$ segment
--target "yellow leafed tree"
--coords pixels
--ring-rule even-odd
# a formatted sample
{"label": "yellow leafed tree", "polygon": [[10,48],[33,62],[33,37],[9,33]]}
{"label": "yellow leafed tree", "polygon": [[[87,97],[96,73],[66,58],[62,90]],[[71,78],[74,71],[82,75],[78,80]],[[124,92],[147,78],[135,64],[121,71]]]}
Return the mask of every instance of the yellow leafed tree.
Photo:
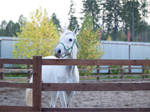
{"label": "yellow leafed tree", "polygon": [[34,54],[35,55],[39,55],[46,56],[53,55],[54,53],[54,49],[59,40],[59,36],[57,28],[53,23],[52,19],[49,20],[47,11],[45,9],[43,13],[41,7],[38,9],[36,9],[36,12],[32,12],[30,15],[30,21],[26,21],[25,25],[21,27],[21,33],[17,33],[18,37],[14,37],[18,40],[13,46],[14,47],[13,54],[14,58],[32,58]]}
{"label": "yellow leafed tree", "polygon": [[[89,16],[87,16],[82,25],[81,30],[78,36],[77,37],[79,45],[78,58],[79,59],[100,59],[101,57],[104,53],[103,49],[101,49],[98,37],[99,37],[100,33],[99,35],[99,30],[101,29],[97,29],[96,31],[91,30],[93,29],[92,18]],[[89,75],[93,72],[91,71],[80,71],[80,75]],[[94,66],[80,66],[80,68],[94,68]]]}

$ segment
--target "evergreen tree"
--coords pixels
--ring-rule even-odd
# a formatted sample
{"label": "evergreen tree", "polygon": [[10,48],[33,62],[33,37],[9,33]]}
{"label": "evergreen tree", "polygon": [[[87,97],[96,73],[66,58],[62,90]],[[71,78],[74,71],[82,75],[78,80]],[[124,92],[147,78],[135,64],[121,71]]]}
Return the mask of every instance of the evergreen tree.
{"label": "evergreen tree", "polygon": [[1,23],[0,28],[0,29],[4,29],[2,30],[6,29],[7,23],[4,19]]}
{"label": "evergreen tree", "polygon": [[[92,25],[93,29],[96,29],[100,27],[99,23],[100,15],[100,9],[99,5],[100,1],[98,0],[84,0],[82,1],[83,3],[83,8],[81,13],[85,14],[84,15],[84,17],[87,17],[85,16],[89,15],[92,17],[93,27]],[[81,18],[81,19],[85,19],[86,18]]]}
{"label": "evergreen tree", "polygon": [[17,36],[17,32],[20,31],[20,27],[19,23],[15,23],[11,20],[10,20],[6,27],[5,32],[5,36],[12,36],[10,37],[15,36]]}
{"label": "evergreen tree", "polygon": [[21,28],[21,26],[25,26],[26,20],[26,18],[22,15],[20,15],[18,21],[18,22],[20,26]]}
{"label": "evergreen tree", "polygon": [[56,25],[56,26],[60,32],[61,28],[60,22],[55,13],[53,13],[51,17],[53,21],[53,24]]}
{"label": "evergreen tree", "polygon": [[13,30],[12,32],[12,27],[13,27],[15,23],[11,20],[10,20],[7,25],[6,27],[5,34],[6,32],[6,36],[12,36]]}
{"label": "evergreen tree", "polygon": [[5,31],[7,24],[8,23],[4,20],[3,20],[0,25],[0,36],[5,36],[6,34],[5,35]]}
{"label": "evergreen tree", "polygon": [[[123,30],[124,32],[124,33],[127,37],[128,27],[131,33],[132,31],[131,35],[132,41],[146,41],[147,37],[147,24],[146,19],[149,12],[148,9],[149,5],[148,0],[120,0],[122,1],[116,0],[104,0],[106,1],[102,1],[102,4],[99,6],[104,6],[100,9],[102,9],[102,38],[104,39],[105,31],[108,37],[108,35],[109,35],[113,37],[112,40],[117,40],[119,39],[115,38],[117,34],[121,27],[122,32]],[[107,30],[103,30],[106,28],[107,28]],[[118,15],[118,17],[116,16],[114,15]]]}
{"label": "evergreen tree", "polygon": [[146,37],[146,41],[149,42],[150,42],[150,25],[147,26]]}
{"label": "evergreen tree", "polygon": [[[104,34],[105,30],[104,32],[105,27],[104,29],[105,25],[105,14],[106,16],[105,12],[106,13],[104,8],[103,7],[101,8],[102,12],[102,36],[101,36],[103,41],[104,40],[107,38],[104,36]],[[102,1],[101,5],[102,7],[103,3]]]}
{"label": "evergreen tree", "polygon": [[77,17],[74,16],[75,12],[75,4],[73,0],[71,0],[70,10],[69,11],[68,15],[70,16],[69,19],[69,27],[67,27],[71,30],[74,30],[76,26],[79,28],[78,21],[77,22]]}
{"label": "evergreen tree", "polygon": [[145,19],[149,16],[147,16],[148,14],[148,9],[147,9],[149,6],[149,4],[147,0],[142,0],[140,1],[141,7],[140,5],[141,12],[141,16],[142,14],[141,19],[142,20],[141,23],[142,37],[142,41],[145,42],[143,41],[147,41],[146,36],[146,34],[145,34],[147,30],[147,26],[148,26]]}
{"label": "evergreen tree", "polygon": [[12,32],[11,36],[18,36],[17,33],[18,32],[20,32],[20,27],[19,23],[16,22],[13,26],[12,28]]}
{"label": "evergreen tree", "polygon": [[133,42],[135,40],[134,37],[134,32],[137,36],[138,34],[136,33],[141,33],[141,28],[139,27],[141,27],[140,23],[141,19],[140,9],[140,5],[138,1],[128,1],[124,2],[123,6],[124,12],[122,14],[122,19],[125,24],[125,30],[127,34],[127,29],[129,28],[132,33],[132,38]]}
{"label": "evergreen tree", "polygon": [[103,8],[103,9],[105,12],[104,22],[106,23],[107,30],[108,36],[112,31],[113,33],[113,40],[117,41],[115,40],[117,40],[117,35],[119,24],[121,20],[121,13],[122,7],[121,9],[121,4],[120,0],[106,0],[103,4],[102,2]]}

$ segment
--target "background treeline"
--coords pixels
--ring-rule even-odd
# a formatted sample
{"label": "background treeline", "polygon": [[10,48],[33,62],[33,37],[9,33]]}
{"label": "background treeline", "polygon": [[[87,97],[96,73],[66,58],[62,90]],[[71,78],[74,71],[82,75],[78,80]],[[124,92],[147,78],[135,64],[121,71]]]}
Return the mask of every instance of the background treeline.
{"label": "background treeline", "polygon": [[0,36],[8,36],[12,37],[13,36],[17,36],[17,32],[21,32],[20,29],[21,26],[25,24],[24,22],[26,21],[25,17],[22,16],[24,15],[20,15],[18,21],[19,22],[14,23],[11,19],[7,24],[7,21],[3,20],[0,25]]}
{"label": "background treeline", "polygon": [[[150,40],[150,26],[147,21],[148,19],[149,11],[150,3],[149,5],[149,0],[82,0],[83,6],[83,10],[82,8],[80,12],[76,12],[76,6],[74,0],[71,0],[70,7],[70,8],[68,12],[69,19],[68,17],[69,23],[68,28],[72,30],[74,29],[77,24],[81,28],[86,16],[89,15],[91,16],[93,24],[92,28],[96,31],[99,28],[101,28],[101,39],[104,40],[125,41],[127,41],[128,31],[129,31],[131,36],[130,41],[149,42]],[[19,18],[17,23],[15,23],[11,20],[7,23],[5,20],[1,22],[0,27],[0,36],[13,36],[13,35],[17,36],[15,32],[20,32],[20,25],[21,27],[25,23],[26,19],[25,19],[22,14]],[[59,31],[62,29],[60,22],[55,13],[53,13],[51,17],[49,17],[53,19],[53,22],[57,27]],[[75,17],[76,13],[81,13],[83,17]],[[21,21],[23,20],[24,22]]]}
{"label": "background treeline", "polygon": [[[149,0],[84,0],[82,1],[83,5],[83,8],[80,13],[82,13],[83,17],[80,17],[80,20],[84,20],[87,15],[89,15],[92,17],[93,25],[93,30],[95,30],[100,27],[101,27],[101,36],[102,40],[127,41],[128,31],[130,32],[130,40],[133,41],[141,41],[146,42],[150,41],[150,26],[147,22],[149,11]],[[72,1],[70,7],[70,9],[72,12],[70,15],[70,24],[73,25],[73,21],[75,21],[76,17],[74,15],[75,9],[73,9],[73,7],[75,4],[73,1],[74,0],[70,0]],[[74,22],[74,23],[78,23],[79,22]]]}
{"label": "background treeline", "polygon": [[[5,21],[4,19],[0,24],[0,36],[4,36],[15,37],[19,36],[17,34],[17,32],[21,32],[20,28],[22,27],[20,26],[25,26],[26,22],[27,19],[22,15],[20,15],[18,20],[19,21],[15,23],[11,20],[7,23],[6,19]],[[50,18],[53,20],[53,24],[55,24],[58,29],[59,32],[61,29],[61,27],[59,19],[57,19],[57,17],[55,13],[54,12]]]}

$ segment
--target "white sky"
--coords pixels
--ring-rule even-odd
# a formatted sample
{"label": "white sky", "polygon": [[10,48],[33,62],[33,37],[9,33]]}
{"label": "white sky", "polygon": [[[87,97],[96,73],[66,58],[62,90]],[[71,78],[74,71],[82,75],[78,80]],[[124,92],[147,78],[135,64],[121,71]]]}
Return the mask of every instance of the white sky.
{"label": "white sky", "polygon": [[[18,19],[21,14],[28,19],[30,18],[29,14],[31,13],[29,12],[35,12],[37,8],[42,7],[42,10],[46,9],[48,13],[49,17],[53,14],[51,13],[56,13],[58,19],[60,20],[62,27],[66,24],[65,23],[68,25],[69,24],[68,21],[69,16],[68,15],[70,4],[70,0],[0,0],[0,24],[2,20],[6,20],[8,23],[10,19],[11,20],[14,22],[18,22]],[[82,0],[74,0],[76,4],[76,16],[78,17],[80,16],[79,12],[80,14],[83,5],[82,4]]]}
{"label": "white sky", "polygon": [[[6,20],[8,23],[10,19],[11,20],[14,22],[18,22],[18,19],[21,14],[28,19],[30,18],[28,13],[35,12],[37,8],[42,7],[42,10],[46,9],[48,12],[49,17],[53,14],[51,13],[56,13],[58,19],[60,20],[62,28],[65,24],[67,25],[69,24],[68,17],[69,17],[68,14],[71,0],[0,0],[0,24],[2,20]],[[83,6],[82,4],[82,0],[74,0],[76,4],[76,17],[81,17],[82,15],[80,13]],[[148,23],[150,23],[149,18],[147,20]],[[80,23],[80,19],[78,18],[79,23]]]}

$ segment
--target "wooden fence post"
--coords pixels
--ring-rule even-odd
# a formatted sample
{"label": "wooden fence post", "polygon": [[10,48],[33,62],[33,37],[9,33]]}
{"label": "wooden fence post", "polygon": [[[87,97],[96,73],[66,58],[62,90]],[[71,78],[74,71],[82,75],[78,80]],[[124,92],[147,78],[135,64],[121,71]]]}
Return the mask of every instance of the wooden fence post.
{"label": "wooden fence post", "polygon": [[145,68],[146,67],[142,66],[142,78],[145,79],[145,74],[144,76],[145,72]]}
{"label": "wooden fence post", "polygon": [[109,74],[108,78],[110,78],[110,74],[111,74],[110,70],[110,66],[107,68],[109,68],[108,71],[108,76]]}
{"label": "wooden fence post", "polygon": [[131,66],[129,66],[129,75],[131,75]]}
{"label": "wooden fence post", "polygon": [[120,73],[121,74],[120,79],[124,78],[123,77],[123,66],[120,66],[121,69],[119,70],[121,70]]}
{"label": "wooden fence post", "polygon": [[[1,72],[0,75],[0,79],[3,80],[4,80],[4,72]],[[0,64],[0,68],[3,69],[4,69],[4,64]]]}
{"label": "wooden fence post", "polygon": [[98,82],[100,78],[99,73],[100,75],[99,70],[99,65],[97,65],[97,74],[98,78],[97,76],[97,80]]}
{"label": "wooden fence post", "polygon": [[[32,78],[31,77],[31,71],[29,71],[27,72],[28,76],[28,79]],[[27,69],[30,69],[31,68],[29,64],[27,64]]]}
{"label": "wooden fence post", "polygon": [[42,67],[42,56],[33,56],[33,111],[40,112],[41,112],[41,95],[42,81],[41,77]]}

